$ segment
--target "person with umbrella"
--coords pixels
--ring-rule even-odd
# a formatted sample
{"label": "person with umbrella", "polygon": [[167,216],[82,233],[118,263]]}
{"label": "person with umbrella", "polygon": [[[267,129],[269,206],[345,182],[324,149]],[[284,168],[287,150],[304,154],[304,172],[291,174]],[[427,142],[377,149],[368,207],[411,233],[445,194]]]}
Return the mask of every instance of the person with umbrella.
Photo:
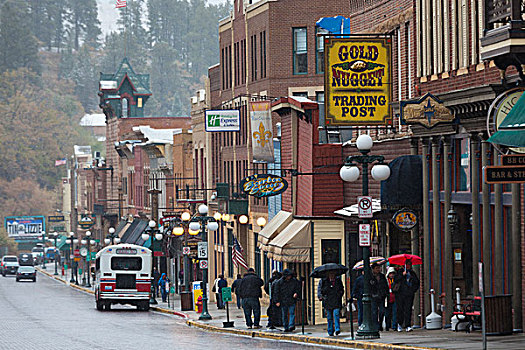
{"label": "person with umbrella", "polygon": [[321,287],[320,289],[321,299],[323,303],[323,306],[326,311],[328,324],[327,331],[330,337],[331,336],[340,334],[340,310],[342,307],[342,297],[344,294],[344,288],[341,279],[337,277],[335,271],[329,271],[326,278],[323,278],[320,283]]}
{"label": "person with umbrella", "polygon": [[395,294],[395,298],[397,306],[397,321],[398,325],[397,329],[399,333],[405,328],[407,332],[412,331],[412,311],[414,296],[419,288],[420,281],[416,273],[412,268],[413,263],[418,264],[422,264],[422,259],[418,256],[407,254],[401,254],[390,257],[389,260],[390,264],[404,265],[404,268],[400,268],[394,277],[394,284],[392,288]]}

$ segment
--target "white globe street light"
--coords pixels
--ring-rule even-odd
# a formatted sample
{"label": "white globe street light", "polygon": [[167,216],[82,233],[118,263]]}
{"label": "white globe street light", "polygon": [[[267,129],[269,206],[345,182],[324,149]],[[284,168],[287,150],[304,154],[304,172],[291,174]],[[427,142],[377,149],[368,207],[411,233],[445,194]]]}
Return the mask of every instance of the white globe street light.
{"label": "white globe street light", "polygon": [[378,164],[373,166],[371,170],[371,174],[374,179],[378,181],[383,181],[389,178],[390,174],[390,169],[387,165],[383,164]]}
{"label": "white globe street light", "polygon": [[116,237],[114,240],[115,243],[118,244],[121,242],[121,238],[120,237]]}
{"label": "white globe street light", "polygon": [[111,243],[111,239],[109,238],[105,238],[104,241],[105,244],[108,245]]}
{"label": "white globe street light", "polygon": [[241,215],[239,218],[239,222],[242,224],[244,224],[248,223],[249,220],[247,216],[245,215]]}
{"label": "white globe street light", "polygon": [[151,229],[152,227],[152,229],[156,227],[156,224],[154,220],[150,220],[148,224]]}
{"label": "white globe street light", "polygon": [[155,239],[159,241],[162,240],[163,236],[163,235],[162,233],[159,233],[155,234]]}
{"label": "white globe street light", "polygon": [[213,217],[214,217],[216,221],[220,221],[222,217],[222,214],[218,212],[216,212]]}
{"label": "white globe street light", "polygon": [[110,227],[109,229],[109,233],[112,234],[116,233],[115,232],[115,228],[114,227]]}
{"label": "white globe street light", "polygon": [[82,245],[86,245],[87,244],[87,240],[83,239],[82,238],[81,243]]}
{"label": "white globe street light", "polygon": [[149,238],[150,237],[148,233],[143,233],[142,232],[141,237],[144,241],[147,241]]}
{"label": "white globe street light", "polygon": [[359,178],[360,172],[359,168],[355,166],[343,166],[340,170],[339,174],[340,174],[341,179],[346,182],[354,182]]}
{"label": "white globe street light", "polygon": [[200,223],[195,221],[191,221],[193,222],[190,222],[189,226],[189,230],[192,231],[199,231],[200,229]]}
{"label": "white globe street light", "polygon": [[217,222],[215,221],[212,221],[208,222],[207,226],[208,230],[212,231],[216,231],[218,228],[219,227]]}
{"label": "white globe street light", "polygon": [[356,145],[359,150],[362,151],[368,151],[372,148],[373,144],[373,141],[371,137],[367,134],[363,134],[359,135],[356,141]]}
{"label": "white globe street light", "polygon": [[92,231],[87,230],[89,231],[86,231],[85,235],[88,237],[90,237],[92,233],[90,232]]}
{"label": "white globe street light", "polygon": [[208,213],[208,206],[204,204],[201,204],[198,208],[198,210],[199,214],[203,215],[207,215]]}
{"label": "white globe street light", "polygon": [[179,236],[183,235],[184,233],[184,228],[179,226],[178,227],[174,227],[173,231],[172,232],[174,235]]}
{"label": "white globe street light", "polygon": [[266,225],[267,221],[265,217],[259,217],[256,222],[258,226],[263,227]]}
{"label": "white globe street light", "polygon": [[188,212],[183,212],[181,216],[181,219],[184,221],[189,221],[191,218],[191,214]]}

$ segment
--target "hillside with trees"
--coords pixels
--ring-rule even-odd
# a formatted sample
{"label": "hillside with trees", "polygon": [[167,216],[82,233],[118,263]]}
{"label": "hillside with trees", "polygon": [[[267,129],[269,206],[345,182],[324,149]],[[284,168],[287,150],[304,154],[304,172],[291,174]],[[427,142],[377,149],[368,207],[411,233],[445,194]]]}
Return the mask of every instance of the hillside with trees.
{"label": "hillside with trees", "polygon": [[103,37],[98,17],[96,0],[64,0],[24,1],[7,0],[0,3],[0,96],[0,159],[3,165],[0,171],[0,219],[7,215],[22,215],[47,214],[57,207],[57,192],[61,177],[65,175],[64,167],[54,167],[54,161],[65,157],[72,152],[74,144],[93,145],[95,141],[77,125],[84,113],[99,113],[97,92],[99,72],[112,73],[125,56],[139,73],[150,73],[153,95],[146,114],[156,116],[188,116],[190,107],[190,96],[201,86],[208,67],[218,62],[218,21],[229,14],[229,5],[211,5],[202,0],[128,0],[128,7],[119,10],[118,30]]}

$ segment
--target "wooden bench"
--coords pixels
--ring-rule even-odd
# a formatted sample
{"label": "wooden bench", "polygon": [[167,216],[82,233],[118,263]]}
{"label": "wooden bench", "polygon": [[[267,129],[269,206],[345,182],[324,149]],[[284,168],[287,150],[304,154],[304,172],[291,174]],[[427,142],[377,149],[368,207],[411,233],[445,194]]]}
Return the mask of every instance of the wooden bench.
{"label": "wooden bench", "polygon": [[465,332],[469,333],[474,330],[475,326],[473,325],[479,326],[481,322],[481,297],[476,296],[474,299],[467,302],[461,305],[461,310],[452,313],[458,317],[458,322],[455,327],[454,331],[457,331],[459,324],[464,323],[468,323]]}

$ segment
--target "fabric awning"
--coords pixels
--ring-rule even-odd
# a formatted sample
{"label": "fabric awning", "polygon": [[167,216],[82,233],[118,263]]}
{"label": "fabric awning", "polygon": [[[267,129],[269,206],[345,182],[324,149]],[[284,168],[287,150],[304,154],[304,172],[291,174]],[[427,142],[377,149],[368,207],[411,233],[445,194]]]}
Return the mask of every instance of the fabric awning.
{"label": "fabric awning", "polygon": [[268,256],[275,260],[285,262],[310,262],[311,238],[311,220],[299,220],[295,219],[279,233],[276,237],[272,239],[268,245]]}
{"label": "fabric awning", "polygon": [[513,147],[525,147],[525,93],[523,93],[511,110],[503,120],[497,127],[498,130],[486,141],[493,143]]}
{"label": "fabric awning", "polygon": [[259,233],[258,236],[259,248],[262,250],[268,250],[267,247],[268,243],[282,231],[285,227],[291,223],[293,218],[291,212],[283,211],[279,211],[265,226]]}

